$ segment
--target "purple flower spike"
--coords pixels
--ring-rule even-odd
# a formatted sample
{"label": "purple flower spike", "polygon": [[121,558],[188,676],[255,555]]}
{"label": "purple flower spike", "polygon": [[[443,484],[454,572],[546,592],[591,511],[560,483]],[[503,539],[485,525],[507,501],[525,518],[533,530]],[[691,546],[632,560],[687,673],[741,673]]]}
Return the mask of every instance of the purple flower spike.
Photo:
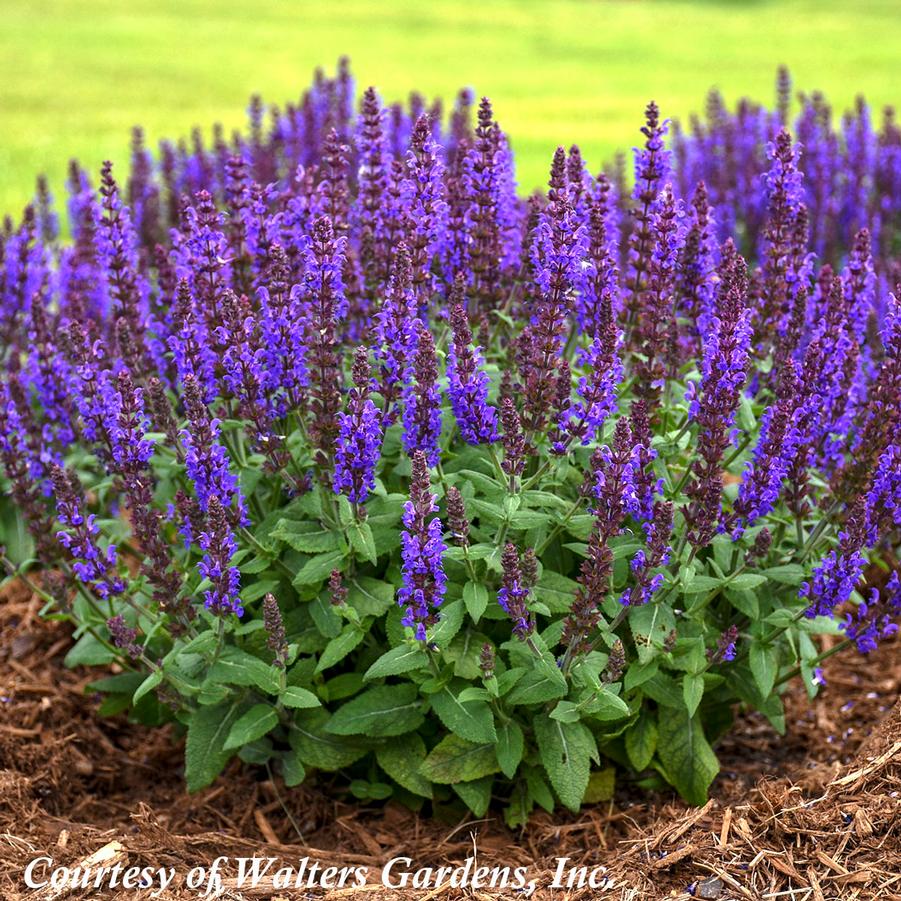
{"label": "purple flower spike", "polygon": [[495,442],[498,437],[496,409],[488,403],[489,377],[483,370],[480,349],[472,346],[472,335],[465,309],[459,302],[451,308],[451,323],[453,331],[453,339],[447,357],[448,390],[452,407],[461,435],[470,444],[476,445]]}
{"label": "purple flower spike", "polygon": [[810,619],[819,616],[831,616],[836,608],[848,600],[860,580],[866,562],[862,550],[867,541],[867,519],[865,502],[862,498],[852,510],[845,526],[839,534],[839,545],[827,554],[814,570],[810,581],[802,583],[798,595],[808,601],[807,615]]}
{"label": "purple flower spike", "polygon": [[775,403],[766,410],[762,418],[759,438],[751,460],[744,473],[731,519],[733,535],[737,540],[745,529],[772,511],[777,503],[785,478],[800,442],[800,436],[794,421],[799,399],[799,386],[796,369],[792,361],[788,360],[784,365],[777,384]]}
{"label": "purple flower spike", "polygon": [[598,329],[590,345],[581,355],[581,362],[589,374],[580,377],[576,391],[578,399],[574,404],[568,406],[558,421],[558,432],[553,439],[555,452],[562,453],[575,440],[586,446],[599,438],[607,419],[616,408],[616,388],[622,377],[623,370],[619,354],[620,339],[609,300],[602,302],[598,323]]}
{"label": "purple flower spike", "polygon": [[398,591],[398,603],[404,612],[403,625],[414,629],[418,640],[426,641],[428,627],[438,622],[439,611],[446,589],[446,579],[442,559],[445,549],[440,518],[431,516],[438,510],[435,495],[431,493],[429,475],[425,455],[421,450],[413,454],[410,500],[406,502],[402,519],[405,530],[402,536],[402,569],[403,585]]}
{"label": "purple flower spike", "polygon": [[[220,421],[212,417],[201,396],[198,384],[192,376],[187,376],[185,383],[185,405],[188,423],[181,436],[185,451],[185,465],[188,476],[193,483],[200,510],[206,512],[211,500],[214,496],[224,510],[231,510],[235,521],[243,525],[247,523],[246,506],[236,476],[230,472],[227,450],[219,443]],[[182,528],[186,541],[191,541],[191,536],[186,522]]]}
{"label": "purple flower spike", "polygon": [[652,225],[659,195],[670,174],[670,152],[665,149],[664,140],[668,130],[669,120],[664,120],[661,124],[657,105],[652,101],[647,106],[645,115],[646,123],[640,130],[645,137],[644,149],[634,149],[635,183],[632,196],[635,201],[633,215],[635,224],[630,237],[628,256],[629,263],[627,284],[630,294],[630,309],[638,310],[638,299],[645,287],[651,251],[654,242]]}
{"label": "purple flower spike", "polygon": [[523,472],[525,465],[525,441],[522,431],[520,418],[511,397],[504,397],[501,406],[501,419],[503,426],[503,437],[504,457],[501,465],[503,470],[512,480]]}
{"label": "purple flower spike", "polygon": [[896,570],[891,576],[883,591],[873,589],[868,600],[863,601],[853,612],[848,614],[841,627],[847,636],[854,641],[859,651],[865,654],[875,650],[879,642],[897,632],[901,618],[901,578]]}
{"label": "purple flower spike", "polygon": [[305,328],[305,342],[309,360],[311,421],[309,431],[323,479],[327,477],[334,453],[337,434],[337,414],[340,403],[341,376],[337,352],[337,324],[346,315],[347,307],[342,274],[345,258],[346,238],[336,238],[331,221],[326,217],[318,217],[313,224],[313,234],[306,260],[302,295],[309,311]]}
{"label": "purple flower spike", "polygon": [[662,491],[663,484],[661,479],[656,478],[653,468],[653,462],[657,457],[657,452],[652,446],[652,435],[647,406],[644,401],[638,400],[633,403],[630,415],[630,425],[633,442],[632,460],[633,464],[631,469],[634,494],[625,498],[625,509],[637,519],[647,525],[653,520],[654,514],[655,495]]}
{"label": "purple flower spike", "polygon": [[717,641],[717,648],[710,652],[712,662],[730,662],[734,660],[736,655],[736,646],[739,636],[738,628],[733,624],[720,635]]}
{"label": "purple flower spike", "polygon": [[116,547],[111,544],[104,550],[99,546],[97,538],[101,532],[93,514],[85,512],[85,501],[77,475],[73,472],[54,465],[51,474],[59,521],[67,529],[58,533],[59,541],[69,552],[73,559],[72,568],[77,578],[99,598],[104,599],[123,593],[126,589],[126,582],[118,575]]}
{"label": "purple flower spike", "polygon": [[137,642],[137,630],[128,626],[121,614],[108,619],[106,624],[114,645],[125,652],[131,659],[136,660],[142,655],[143,650]]}
{"label": "purple flower spike", "polygon": [[686,233],[684,203],[675,198],[671,186],[667,185],[661,195],[651,222],[652,248],[647,266],[647,276],[644,290],[636,297],[630,315],[634,317],[638,356],[635,362],[635,371],[639,377],[635,392],[647,401],[651,414],[656,410],[666,375],[675,367],[674,356],[678,347],[677,328],[672,299],[675,287],[679,258],[684,246]]}
{"label": "purple flower spike", "polygon": [[411,374],[410,364],[416,349],[416,332],[415,323],[418,316],[415,296],[412,287],[412,273],[409,253],[405,244],[401,244],[397,249],[394,260],[392,273],[382,305],[375,317],[376,358],[380,364],[378,379],[380,392],[384,402],[382,414],[385,428],[391,425],[398,415],[397,402],[404,386],[408,384]]}
{"label": "purple flower spike", "polygon": [[659,501],[654,504],[653,515],[647,527],[648,538],[647,549],[639,550],[631,562],[630,567],[635,577],[636,584],[621,596],[621,603],[626,606],[648,603],[664,581],[663,573],[654,573],[654,570],[669,563],[670,555],[669,541],[672,533],[673,517],[673,503]]}
{"label": "purple flower spike", "polygon": [[421,449],[426,454],[428,466],[433,467],[438,464],[440,456],[439,439],[441,432],[441,398],[438,386],[438,360],[433,336],[421,320],[416,320],[416,349],[412,363],[413,382],[404,390],[404,406],[403,419],[404,427],[403,440],[405,448],[409,454]]}
{"label": "purple flower spike", "polygon": [[730,240],[724,247],[720,283],[715,306],[708,320],[709,329],[704,339],[700,396],[692,401],[689,415],[699,423],[700,429],[691,479],[686,489],[691,502],[684,512],[689,526],[689,538],[695,547],[704,547],[712,538],[721,515],[722,478],[720,462],[729,442],[729,430],[733,423],[746,377],[751,332],[750,315],[746,300],[747,280],[745,263]]}
{"label": "purple flower spike", "polygon": [[52,522],[44,501],[43,479],[34,478],[36,469],[43,475],[43,467],[34,459],[28,436],[27,414],[23,416],[13,396],[11,384],[0,382],[0,463],[10,483],[9,494],[17,507],[35,541],[36,548],[42,560],[53,560],[58,550],[52,536]]}
{"label": "purple flower spike", "polygon": [[356,143],[358,158],[358,190],[352,217],[359,230],[360,238],[360,259],[368,291],[374,294],[376,288],[388,272],[383,202],[388,186],[389,156],[390,150],[385,135],[385,114],[375,89],[369,86],[363,95],[358,122]]}
{"label": "purple flower spike", "polygon": [[379,413],[370,397],[371,372],[366,349],[361,347],[356,350],[353,367],[353,377],[354,387],[349,390],[347,412],[338,413],[340,429],[337,441],[333,486],[336,493],[346,494],[351,504],[364,504],[375,484],[375,468],[378,461],[383,437]]}
{"label": "purple flower spike", "polygon": [[205,553],[197,567],[202,577],[211,581],[213,586],[204,593],[205,607],[221,617],[233,613],[239,617],[244,613],[238,594],[240,587],[240,577],[238,569],[230,564],[230,560],[237,550],[237,543],[229,525],[227,512],[216,495],[210,498],[207,513],[205,530],[200,534],[198,543]]}
{"label": "purple flower spike", "polygon": [[434,289],[431,267],[447,212],[444,183],[442,178],[444,167],[439,156],[439,148],[431,133],[431,127],[427,114],[419,117],[413,129],[406,163],[407,179],[406,191],[410,199],[409,217],[410,227],[409,247],[411,259],[413,291],[418,304],[426,303]]}
{"label": "purple flower spike", "polygon": [[798,246],[798,219],[807,216],[803,203],[803,177],[797,166],[799,151],[793,144],[789,132],[782,129],[773,142],[767,145],[767,154],[771,166],[765,177],[767,201],[767,220],[760,251],[763,267],[762,295],[757,326],[759,332],[765,341],[772,341],[784,318],[790,314],[799,280],[799,267],[804,261],[801,256],[806,249]]}
{"label": "purple flower spike", "polygon": [[535,624],[527,604],[530,592],[523,579],[518,550],[512,543],[507,543],[502,553],[503,578],[501,587],[498,592],[498,602],[513,622],[513,632],[521,640],[526,640],[535,630]]}

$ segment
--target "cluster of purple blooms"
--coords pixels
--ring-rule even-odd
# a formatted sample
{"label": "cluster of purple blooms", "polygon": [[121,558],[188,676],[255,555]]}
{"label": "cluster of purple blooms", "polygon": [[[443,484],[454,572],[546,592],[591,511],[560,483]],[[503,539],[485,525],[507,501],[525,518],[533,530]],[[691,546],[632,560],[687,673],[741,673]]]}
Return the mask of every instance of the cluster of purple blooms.
{"label": "cluster of purple blooms", "polygon": [[[514,494],[563,462],[584,468],[583,509],[593,520],[562,642],[586,651],[614,582],[611,543],[629,530],[643,539],[620,599],[625,608],[654,601],[686,546],[694,559],[721,533],[738,541],[778,510],[804,526],[815,514],[838,524],[838,539],[800,590],[811,615],[835,615],[864,652],[893,630],[901,607],[897,574],[848,614],[845,608],[873,555],[893,552],[901,525],[901,256],[901,132],[890,110],[878,128],[862,101],[835,126],[821,95],[802,95],[793,125],[782,95],[775,111],[744,100],[733,113],[714,92],[705,118],[670,124],[650,103],[631,179],[622,158],[592,173],[576,147],[555,152],[547,192],[517,195],[511,146],[490,105],[463,90],[448,113],[420,97],[386,107],[372,88],[355,102],[353,79],[343,62],[334,78],[319,73],[299,102],[267,111],[255,100],[248,133],[163,143],[154,154],[135,130],[130,169],[123,175],[104,163],[97,193],[87,172],[73,162],[67,186],[70,241],[63,242],[45,182],[19,222],[7,218],[0,229],[0,453],[11,492],[49,565],[69,566],[74,582],[101,600],[129,590],[114,543],[102,546],[94,503],[128,511],[156,600],[184,621],[193,615],[185,558],[207,584],[204,604],[217,615],[242,614],[240,573],[233,559],[273,496],[280,505],[315,489],[347,497],[360,524],[381,477],[386,447],[402,447],[411,462],[397,599],[417,637],[425,641],[446,593],[444,530],[429,470],[437,471],[454,540],[469,541],[464,498],[448,490],[440,464],[464,445],[487,448]],[[499,601],[521,639],[535,630],[521,537],[503,543]],[[722,622],[717,659],[730,661],[741,637]],[[66,559],[54,560],[46,535],[54,514]],[[100,499],[81,487],[81,477],[110,480]],[[161,463],[174,467],[163,485]]]}

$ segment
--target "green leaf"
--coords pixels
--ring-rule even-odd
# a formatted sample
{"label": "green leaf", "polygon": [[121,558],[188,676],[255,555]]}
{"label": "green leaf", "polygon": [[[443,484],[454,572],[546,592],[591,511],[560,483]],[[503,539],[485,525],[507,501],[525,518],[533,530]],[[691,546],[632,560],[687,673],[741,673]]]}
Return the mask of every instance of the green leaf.
{"label": "green leaf", "polygon": [[536,766],[525,766],[525,772],[526,778],[530,793],[535,802],[545,810],[551,814],[554,810],[556,805],[553,794],[550,787],[544,778],[542,769]]}
{"label": "green leaf", "polygon": [[421,774],[432,782],[440,784],[455,784],[461,782],[476,780],[499,771],[494,744],[476,744],[451,733],[435,746],[420,767]]}
{"label": "green leaf", "polygon": [[615,767],[609,766],[601,770],[596,770],[590,774],[588,785],[583,798],[583,803],[597,803],[605,801],[610,801],[613,797],[615,786]]}
{"label": "green leaf", "polygon": [[636,722],[625,734],[625,748],[629,761],[635,770],[639,773],[648,768],[656,751],[658,742],[658,733],[656,717],[652,711],[644,710]]}
{"label": "green leaf", "polygon": [[751,400],[743,391],[740,400],[738,415],[738,421],[742,431],[748,434],[753,433],[756,428],[757,422],[753,410],[753,406]]}
{"label": "green leaf", "polygon": [[629,666],[626,672],[623,683],[623,687],[626,692],[630,691],[634,688],[639,686],[655,676],[659,668],[659,659],[655,658],[644,664],[638,663],[634,663]]}
{"label": "green leaf", "polygon": [[749,662],[754,679],[762,697],[767,699],[772,692],[778,671],[778,652],[773,645],[765,644],[755,639],[751,644],[749,651]]}
{"label": "green leaf", "polygon": [[269,593],[280,584],[277,579],[266,579],[252,582],[241,590],[239,595],[242,601],[246,604],[250,604]]}
{"label": "green leaf", "polygon": [[208,673],[205,684],[212,685],[220,683],[256,687],[269,694],[278,694],[279,688],[278,677],[272,666],[268,665],[258,658],[238,648],[228,646],[223,648],[217,661]]}
{"label": "green leaf", "polygon": [[447,646],[453,639],[459,631],[462,625],[465,613],[465,608],[462,601],[455,601],[443,605],[440,609],[440,618],[438,623],[432,631],[429,637],[433,643],[441,647]]}
{"label": "green leaf", "polygon": [[470,741],[478,743],[496,742],[497,738],[492,711],[488,703],[484,701],[472,701],[461,703],[456,695],[461,685],[455,684],[453,689],[447,685],[439,692],[430,696],[432,706],[441,721],[449,730]]}
{"label": "green leaf", "polygon": [[768,720],[779,735],[784,735],[786,730],[784,705],[780,696],[774,693],[768,697],[764,703],[760,705],[759,710]]}
{"label": "green leaf", "polygon": [[191,715],[187,733],[185,759],[185,772],[188,790],[194,792],[211,784],[222,770],[233,753],[224,748],[225,741],[235,720],[236,710],[231,706],[223,704],[211,707],[199,707]]}
{"label": "green leaf", "polygon": [[522,730],[518,724],[511,719],[497,727],[497,737],[496,754],[501,770],[508,779],[513,778],[522,759],[524,748],[524,738]]}
{"label": "green leaf", "polygon": [[348,584],[348,604],[364,616],[381,616],[391,608],[395,600],[395,587],[389,583],[365,576],[358,576]]}
{"label": "green leaf", "polygon": [[298,686],[288,686],[280,696],[279,700],[285,707],[298,709],[313,708],[321,706],[320,700],[310,691]]}
{"label": "green leaf", "polygon": [[483,817],[487,812],[491,799],[492,788],[494,780],[493,776],[487,776],[480,779],[468,782],[455,783],[452,788],[464,802],[475,817]]}
{"label": "green leaf", "polygon": [[393,742],[377,750],[376,757],[379,766],[402,787],[416,795],[431,799],[433,795],[431,783],[419,771],[426,756],[426,748],[422,738],[417,733],[406,737],[402,743]]}
{"label": "green leaf", "polygon": [[535,662],[534,667],[526,672],[519,680],[509,696],[508,703],[512,705],[538,704],[562,697],[567,693],[568,686],[565,678],[555,663],[549,660],[543,659]]}
{"label": "green leaf", "polygon": [[261,703],[253,706],[236,721],[230,730],[223,750],[231,750],[253,742],[265,735],[278,724],[278,716],[274,708],[268,704]]}
{"label": "green leaf", "polygon": [[140,699],[159,685],[163,680],[163,670],[158,668],[151,673],[141,684],[135,691],[132,700],[132,704],[137,704]]}
{"label": "green leaf", "polygon": [[327,726],[328,732],[341,735],[365,735],[369,737],[384,737],[401,735],[415,730],[421,725],[424,719],[417,686],[409,683],[399,685],[384,685],[371,688],[339,708],[332,717]]}
{"label": "green leaf", "polygon": [[579,584],[569,578],[551,570],[545,569],[534,591],[535,598],[546,605],[553,614],[567,613],[571,609],[575,593]]}
{"label": "green leaf", "polygon": [[662,671],[658,671],[653,677],[643,684],[641,690],[659,704],[666,707],[680,709],[684,708],[684,699],[681,691],[674,679]]}
{"label": "green leaf", "polygon": [[342,549],[343,540],[339,532],[324,530],[316,523],[312,522],[281,519],[270,533],[270,537],[281,541],[298,551],[312,554],[337,551]]}
{"label": "green leaf", "polygon": [[567,808],[574,812],[579,810],[589,781],[591,761],[599,762],[595,738],[583,723],[562,723],[543,714],[535,717],[533,724],[542,763],[553,787],[561,801]]}
{"label": "green leaf", "polygon": [[377,556],[388,554],[400,547],[402,531],[395,522],[381,522],[372,517],[366,521],[371,529],[375,551]]}
{"label": "green leaf", "polygon": [[520,779],[514,786],[513,793],[509,801],[509,805],[504,809],[504,819],[507,826],[512,830],[526,825],[534,804],[527,782]]}
{"label": "green leaf", "polygon": [[297,786],[304,781],[306,774],[303,764],[296,755],[290,754],[286,754],[282,759],[282,773],[286,786],[291,787]]}
{"label": "green leaf", "polygon": [[683,678],[683,697],[689,716],[693,716],[697,710],[703,695],[705,686],[703,674],[686,674]]}
{"label": "green leaf", "polygon": [[140,685],[145,681],[146,675],[141,672],[126,672],[102,678],[89,683],[86,687],[86,692],[114,693],[126,695],[129,700]]}
{"label": "green leaf", "polygon": [[500,526],[504,519],[504,509],[497,504],[487,502],[477,498],[468,498],[466,501],[467,510],[479,519],[482,526]]}
{"label": "green leaf", "polygon": [[658,744],[657,753],[669,781],[687,802],[694,805],[702,805],[706,802],[708,789],[719,770],[719,763],[706,738],[698,715],[690,718],[686,710],[667,710],[658,722]]}
{"label": "green leaf", "polygon": [[454,665],[454,675],[469,681],[481,678],[481,649],[486,643],[490,645],[488,638],[483,634],[468,628],[457,634],[444,653],[444,659]]}
{"label": "green leaf", "polygon": [[553,508],[562,511],[567,511],[570,505],[568,501],[556,494],[552,492],[536,490],[523,491],[523,499],[525,504],[530,507],[540,507]]}
{"label": "green leaf", "polygon": [[86,666],[103,666],[113,662],[116,658],[116,654],[107,647],[90,633],[85,633],[67,653],[64,661],[67,667]]}
{"label": "green leaf", "polygon": [[272,742],[268,737],[263,737],[259,739],[244,745],[238,750],[238,756],[241,761],[257,766],[265,766],[273,756],[273,747]]}
{"label": "green leaf", "polygon": [[629,716],[630,710],[625,701],[607,688],[602,688],[583,708],[584,712],[595,719],[603,721],[615,721]]}
{"label": "green leaf", "polygon": [[376,564],[378,556],[375,543],[370,525],[365,522],[355,522],[349,531],[350,542],[352,547],[362,558],[373,564]]}
{"label": "green leaf", "polygon": [[690,594],[701,593],[706,593],[712,590],[716,590],[722,586],[724,580],[723,579],[702,574],[698,574],[685,586],[685,592]]}
{"label": "green leaf", "polygon": [[800,584],[804,579],[806,574],[804,568],[797,564],[787,564],[764,569],[761,574],[768,579],[787,585],[795,586]]}
{"label": "green leaf", "polygon": [[417,644],[403,644],[385,653],[372,664],[363,676],[364,681],[400,674],[427,667],[428,663],[428,658],[421,646]]}
{"label": "green leaf", "polygon": [[506,493],[506,487],[494,479],[480,472],[470,469],[465,469],[458,471],[457,475],[463,477],[466,481],[477,487],[479,491],[487,497],[496,501],[500,501]]}
{"label": "green leaf", "polygon": [[735,609],[742,613],[754,622],[760,617],[759,606],[759,602],[756,594],[752,591],[738,590],[729,585],[725,591],[726,596]]}
{"label": "green leaf", "polygon": [[533,510],[519,510],[512,516],[511,523],[511,528],[522,530],[541,528],[549,524],[551,517],[546,513]]}
{"label": "green leaf", "polygon": [[736,545],[729,534],[722,534],[717,536],[712,540],[711,544],[713,548],[715,561],[722,572],[726,572],[731,568],[733,556],[735,552]]}
{"label": "green leaf", "polygon": [[527,671],[527,667],[513,667],[500,674],[497,678],[498,688],[498,697],[503,697],[514,688]]}
{"label": "green leaf", "polygon": [[316,555],[307,560],[295,576],[293,580],[293,586],[298,587],[320,583],[326,580],[334,569],[340,569],[346,556],[340,550]]}
{"label": "green leaf", "polygon": [[750,591],[767,582],[767,576],[753,573],[742,573],[733,577],[728,580],[728,587],[741,591]]}
{"label": "green leaf", "polygon": [[581,711],[578,705],[571,701],[561,699],[549,714],[551,718],[565,723],[578,722],[581,718]]}
{"label": "green leaf", "polygon": [[18,507],[10,497],[0,496],[0,534],[7,558],[16,566],[21,566],[34,556],[34,541],[31,534],[25,526],[25,521]]}
{"label": "green leaf", "polygon": [[361,800],[385,800],[390,797],[393,793],[392,787],[386,783],[373,783],[366,780],[359,779],[355,779],[351,781],[349,788],[352,795]]}
{"label": "green leaf", "polygon": [[331,679],[321,687],[320,691],[324,692],[324,699],[329,702],[333,702],[353,696],[363,688],[363,674],[356,672],[347,672],[338,675]]}
{"label": "green leaf", "polygon": [[336,499],[338,510],[338,516],[340,524],[347,529],[354,521],[354,513],[353,508],[347,496],[339,494]]}
{"label": "green leaf", "polygon": [[239,572],[243,575],[255,575],[265,571],[272,565],[272,559],[264,555],[257,555],[252,558],[246,563],[239,566]]}
{"label": "green leaf", "polygon": [[467,610],[474,623],[477,623],[485,611],[489,600],[489,594],[487,589],[484,584],[469,582],[463,586],[463,600]]}
{"label": "green leaf", "polygon": [[646,663],[655,655],[656,651],[663,648],[666,638],[675,627],[675,619],[672,609],[665,604],[657,602],[640,605],[631,608],[628,615],[629,623],[635,642],[640,662]]}
{"label": "green leaf", "polygon": [[566,531],[573,536],[587,542],[595,522],[595,517],[589,514],[579,514],[571,517],[566,527]]}
{"label": "green leaf", "polygon": [[109,717],[114,716],[128,709],[131,705],[131,699],[129,695],[118,693],[106,696],[103,700],[98,709],[98,715],[101,717]]}
{"label": "green leaf", "polygon": [[351,740],[327,731],[326,726],[330,719],[329,713],[321,707],[313,710],[301,710],[296,715],[290,738],[291,744],[297,755],[304,764],[329,772],[340,770],[350,765],[366,753],[366,748],[355,744]]}
{"label": "green leaf", "polygon": [[496,549],[494,545],[485,543],[477,543],[469,546],[464,554],[463,548],[454,546],[448,548],[445,553],[446,558],[460,561],[464,560],[467,555],[471,561],[483,560],[491,556]]}
{"label": "green leaf", "polygon": [[321,591],[307,605],[306,609],[320,634],[324,637],[330,639],[337,637],[342,629],[343,621],[336,608],[328,597],[326,591]]}
{"label": "green leaf", "polygon": [[316,668],[315,672],[320,673],[344,659],[349,654],[363,641],[366,633],[354,624],[348,624],[340,634],[329,642],[323,651]]}
{"label": "green leaf", "polygon": [[842,633],[841,624],[841,620],[831,616],[818,616],[813,618],[804,618],[797,622],[797,627],[800,631],[818,635],[838,635]]}

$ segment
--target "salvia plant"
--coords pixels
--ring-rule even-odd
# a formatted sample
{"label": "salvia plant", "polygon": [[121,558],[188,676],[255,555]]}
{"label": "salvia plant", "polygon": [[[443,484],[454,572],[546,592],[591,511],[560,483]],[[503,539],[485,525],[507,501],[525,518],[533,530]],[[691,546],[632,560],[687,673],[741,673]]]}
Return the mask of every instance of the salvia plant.
{"label": "salvia plant", "polygon": [[820,94],[794,96],[787,73],[780,72],[775,110],[743,100],[734,111],[712,93],[705,116],[679,128],[649,104],[631,176],[622,158],[594,174],[575,147],[554,154],[546,193],[517,194],[511,145],[489,102],[462,91],[448,114],[419,96],[387,107],[371,87],[358,98],[346,61],[332,78],[320,72],[298,102],[277,109],[252,101],[247,131],[148,147],[137,129],[126,174],[104,163],[97,180],[73,161],[67,181],[67,237],[44,180],[18,224],[7,218],[0,235],[0,457],[5,471],[4,566],[46,601],[45,612],[76,627],[69,663],[107,669],[91,689],[105,696],[100,712],[184,727],[188,788],[208,786],[232,757],[273,769],[292,787],[317,771],[359,799],[397,798],[412,807],[463,805],[480,817],[496,799],[511,825],[523,824],[534,807],[574,809],[610,794],[614,771],[649,788],[669,783],[691,802],[702,803],[719,767],[712,747],[740,707],[758,710],[783,731],[782,689],[797,676],[816,694],[823,656],[851,644],[865,655],[898,626],[901,596],[896,558],[901,507],[901,132],[890,109],[878,127],[863,100],[837,123]]}

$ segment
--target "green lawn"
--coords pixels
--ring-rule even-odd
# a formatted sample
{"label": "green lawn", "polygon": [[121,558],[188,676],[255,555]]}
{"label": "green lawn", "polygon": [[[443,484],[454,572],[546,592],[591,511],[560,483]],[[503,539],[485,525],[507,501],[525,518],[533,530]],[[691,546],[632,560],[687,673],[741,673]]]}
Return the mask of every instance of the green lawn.
{"label": "green lawn", "polygon": [[152,138],[185,133],[193,124],[240,123],[249,93],[257,91],[276,102],[298,96],[315,64],[331,66],[341,52],[351,55],[360,84],[376,83],[386,98],[403,97],[412,88],[449,98],[465,83],[493,97],[500,122],[512,134],[523,187],[541,184],[555,143],[579,142],[590,163],[600,164],[615,148],[632,146],[645,102],[654,97],[667,115],[684,115],[701,107],[707,87],[718,85],[732,101],[742,92],[769,101],[776,65],[787,62],[799,87],[823,89],[841,110],[860,92],[878,106],[900,99],[901,3],[897,0],[764,0],[737,2],[721,0],[480,0],[344,0],[309,2],[214,0],[0,0],[0,212],[19,211],[30,194],[36,172],[46,171],[59,191],[67,159],[74,154],[93,170],[103,158],[124,159],[130,125],[140,121]]}

